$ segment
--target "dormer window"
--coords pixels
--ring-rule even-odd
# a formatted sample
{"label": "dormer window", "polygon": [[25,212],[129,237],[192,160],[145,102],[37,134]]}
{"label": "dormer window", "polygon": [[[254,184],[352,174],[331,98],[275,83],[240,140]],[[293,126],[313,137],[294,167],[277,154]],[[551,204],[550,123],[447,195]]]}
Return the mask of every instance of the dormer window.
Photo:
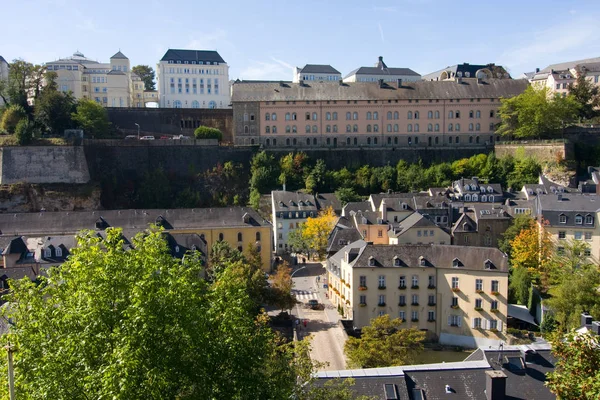
{"label": "dormer window", "polygon": [[465,191],[470,191],[471,189],[470,185],[468,184],[466,184],[465,187]]}
{"label": "dormer window", "polygon": [[471,196],[470,194],[466,194],[464,197],[465,201],[471,201]]}
{"label": "dormer window", "polygon": [[480,191],[481,193],[485,193],[486,191],[487,190],[483,187],[480,187]]}
{"label": "dormer window", "polygon": [[490,269],[494,268],[494,266],[492,262],[490,261],[492,260],[487,259],[484,263],[484,267],[486,270],[490,270]]}
{"label": "dormer window", "polygon": [[49,248],[45,248],[44,251],[44,257],[46,258],[50,258],[51,256],[51,249]]}
{"label": "dormer window", "polygon": [[393,261],[394,259],[394,266],[399,266],[401,265],[401,261],[399,257],[398,256],[394,256]]}
{"label": "dormer window", "polygon": [[465,231],[469,231],[470,229],[470,228],[467,222],[464,222],[463,225],[463,230]]}
{"label": "dormer window", "polygon": [[567,220],[567,218],[565,214],[560,214],[559,217],[559,223],[564,224],[566,224]]}
{"label": "dormer window", "polygon": [[250,215],[247,213],[246,212],[243,216],[243,221],[246,225],[247,224],[250,222]]}
{"label": "dormer window", "polygon": [[279,206],[282,207],[284,206],[284,203],[281,201],[279,201]]}
{"label": "dormer window", "polygon": [[594,221],[593,220],[593,216],[589,214],[587,216],[586,214],[585,220],[585,224],[590,225],[592,225]]}
{"label": "dormer window", "polygon": [[375,266],[375,260],[373,256],[370,256],[369,259],[369,266]]}
{"label": "dormer window", "polygon": [[579,214],[578,213],[575,217],[575,224],[580,225],[583,223],[583,217]]}
{"label": "dormer window", "polygon": [[177,246],[175,246],[175,253],[179,253],[180,252],[180,248],[177,244]]}
{"label": "dormer window", "polygon": [[463,265],[461,261],[457,258],[454,258],[452,262],[452,266],[455,268],[461,267]]}
{"label": "dormer window", "polygon": [[488,186],[487,189],[488,193],[493,193],[494,191],[492,187],[490,186]]}
{"label": "dormer window", "polygon": [[427,264],[427,260],[422,256],[420,256],[419,259],[419,265],[423,267],[425,267]]}
{"label": "dormer window", "polygon": [[59,247],[58,247],[55,249],[56,257],[62,257],[62,249]]}
{"label": "dormer window", "polygon": [[408,205],[407,204],[403,202],[401,205],[401,206],[403,210],[407,210],[408,209]]}

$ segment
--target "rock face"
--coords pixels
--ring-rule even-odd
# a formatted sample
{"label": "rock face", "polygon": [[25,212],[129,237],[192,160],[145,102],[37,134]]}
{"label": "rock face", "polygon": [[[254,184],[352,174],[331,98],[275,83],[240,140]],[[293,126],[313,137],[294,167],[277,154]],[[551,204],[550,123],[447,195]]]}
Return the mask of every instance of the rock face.
{"label": "rock face", "polygon": [[63,211],[94,210],[101,209],[100,200],[101,191],[97,185],[89,184],[82,185],[66,184],[49,184],[45,185],[37,184],[14,184],[0,186],[0,212],[38,212],[43,210],[48,211]]}

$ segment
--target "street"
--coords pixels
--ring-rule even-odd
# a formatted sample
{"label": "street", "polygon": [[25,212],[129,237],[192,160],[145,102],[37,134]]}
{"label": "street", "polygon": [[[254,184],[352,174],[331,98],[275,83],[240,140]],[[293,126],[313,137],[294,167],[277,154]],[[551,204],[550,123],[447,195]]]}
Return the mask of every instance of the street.
{"label": "street", "polygon": [[[325,296],[326,291],[323,287],[323,283],[325,271],[321,263],[307,263],[305,269],[299,270],[293,277],[294,286],[293,292],[300,303],[294,308],[293,312],[300,320],[299,339],[310,334],[313,338],[311,344],[311,356],[315,361],[329,363],[318,370],[336,370],[345,369],[346,363],[343,351],[345,340],[345,335],[342,328],[338,323],[340,315]],[[312,310],[305,305],[310,299],[316,299],[326,307],[321,310]],[[304,320],[308,321],[304,327]],[[319,276],[321,281],[316,282]]]}

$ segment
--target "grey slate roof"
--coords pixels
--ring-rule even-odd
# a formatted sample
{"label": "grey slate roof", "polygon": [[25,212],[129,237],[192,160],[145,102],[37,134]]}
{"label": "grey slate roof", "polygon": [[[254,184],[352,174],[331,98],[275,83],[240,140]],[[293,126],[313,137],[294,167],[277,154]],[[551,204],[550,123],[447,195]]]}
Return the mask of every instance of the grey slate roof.
{"label": "grey slate roof", "polygon": [[583,64],[596,63],[600,62],[600,57],[594,57],[596,58],[591,58],[573,61],[564,62],[555,64],[552,64],[541,70],[541,72],[549,72],[552,70],[565,70],[573,68],[579,64]]}
{"label": "grey slate roof", "polygon": [[109,58],[112,59],[128,59],[128,57],[127,57],[119,50],[118,52],[111,57]]}
{"label": "grey slate roof", "polygon": [[193,62],[191,61],[197,62],[201,61],[205,63],[209,62],[211,63],[215,62],[222,63],[226,63],[217,51],[199,50],[171,49],[169,49],[162,58],[161,61],[179,61],[186,62],[184,61]]}
{"label": "grey slate roof", "polygon": [[310,64],[306,64],[300,71],[300,73],[312,73],[335,74],[339,74],[341,73],[330,65]]}
{"label": "grey slate roof", "polygon": [[[462,77],[466,77],[465,73],[469,71],[469,78],[476,78],[476,72],[482,69],[497,69],[502,68],[506,73],[506,70],[501,66],[493,64],[489,64],[485,65],[477,64],[463,63],[461,64],[456,64],[431,73],[427,74],[422,77],[423,80],[434,80],[437,78],[445,71],[453,73],[462,72]],[[497,79],[497,76],[493,77]]]}
{"label": "grey slate roof", "polygon": [[331,206],[335,213],[339,215],[342,209],[342,204],[341,202],[334,193],[319,193],[315,195],[315,200],[317,201],[318,207],[321,210],[327,209]]}
{"label": "grey slate roof", "polygon": [[316,101],[369,100],[373,99],[384,100],[433,99],[457,99],[514,97],[524,91],[529,84],[528,80],[496,79],[490,79],[480,83],[474,80],[458,83],[453,81],[431,82],[427,81],[407,82],[400,88],[385,84],[381,88],[378,82],[354,82],[350,83],[328,82],[306,82],[302,85],[295,83],[257,83],[237,82],[232,85],[232,102],[274,101]]}
{"label": "grey slate roof", "polygon": [[347,217],[350,216],[350,212],[353,211],[355,212],[360,211],[371,211],[371,205],[369,201],[362,201],[360,202],[350,202],[348,203],[343,207],[342,214],[343,215]]}
{"label": "grey slate roof", "polygon": [[301,192],[279,191],[272,191],[271,194],[275,212],[304,211],[311,211],[315,212],[318,211],[318,206],[313,195]]}
{"label": "grey slate roof", "polygon": [[369,67],[359,67],[348,74],[345,78],[355,75],[379,75],[383,77],[396,75],[413,76],[419,76],[421,75],[409,68],[393,68],[385,67],[387,68]]}
{"label": "grey slate roof", "polygon": [[[538,195],[537,200],[536,209],[543,219],[548,221],[549,225],[553,227],[569,227],[594,228],[597,223],[596,218],[596,214],[600,209],[600,198],[594,195],[570,194],[558,194]],[[584,219],[583,224],[575,224],[575,217],[580,214]],[[566,223],[559,223],[559,219],[560,215],[566,215]],[[588,215],[592,217],[592,224],[586,224],[585,219]]]}
{"label": "grey slate roof", "polygon": [[113,70],[112,70],[108,72],[107,75],[126,75],[123,71]]}
{"label": "grey slate roof", "polygon": [[436,227],[436,224],[418,212],[414,212],[409,216],[396,225],[395,223],[392,229],[388,233],[390,237],[398,237],[407,232],[410,228],[417,227]]}
{"label": "grey slate roof", "polygon": [[10,241],[8,245],[3,249],[2,255],[17,254],[22,255],[28,252],[28,249],[26,244],[22,237],[13,237]]}
{"label": "grey slate roof", "polygon": [[0,54],[0,62],[3,62],[7,63],[7,62]]}
{"label": "grey slate roof", "polygon": [[328,243],[327,250],[328,254],[335,254],[345,246],[356,241],[361,239],[362,237],[358,230],[353,227],[345,226],[345,223],[351,222],[346,220],[342,216],[330,234],[328,238]]}
{"label": "grey slate roof", "polygon": [[[413,268],[421,268],[420,263],[421,256],[425,259],[428,267],[453,269],[453,261],[456,257],[464,264],[459,269],[468,270],[486,270],[486,261],[491,261],[493,269],[502,272],[508,272],[507,258],[499,249],[483,247],[471,247],[451,245],[382,245],[368,244],[363,241],[358,241],[347,246],[336,254],[336,259],[344,256],[344,252],[348,249],[359,249],[359,254],[357,258],[348,264],[353,268],[371,268],[375,267],[392,268],[402,268],[393,265],[395,256],[401,260],[400,264]],[[375,264],[371,265],[370,260]]]}
{"label": "grey slate roof", "polygon": [[[141,231],[163,218],[167,224],[175,229],[224,228],[251,226],[270,226],[270,224],[258,215],[253,209],[244,207],[229,207],[225,208],[175,209],[159,210],[155,209],[145,210],[130,209],[126,210],[80,211],[58,212],[22,213],[6,213],[0,214],[0,226],[4,235],[59,235],[74,234],[83,229],[96,229],[96,224],[101,218],[108,226]],[[249,217],[248,223],[245,223],[243,217],[247,213]]]}

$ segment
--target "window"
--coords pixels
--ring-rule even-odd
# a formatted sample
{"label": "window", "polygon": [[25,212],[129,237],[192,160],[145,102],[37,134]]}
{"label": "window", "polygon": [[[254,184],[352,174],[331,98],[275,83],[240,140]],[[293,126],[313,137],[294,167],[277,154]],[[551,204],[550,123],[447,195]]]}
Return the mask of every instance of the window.
{"label": "window", "polygon": [[384,306],[386,305],[385,296],[386,295],[379,295],[378,298],[378,305],[380,306]]}
{"label": "window", "polygon": [[351,119],[355,120],[358,120],[358,114],[357,112],[353,112],[353,118]]}
{"label": "window", "polygon": [[458,297],[452,297],[451,304],[452,307],[458,307]]}
{"label": "window", "polygon": [[406,296],[404,295],[400,295],[399,298],[399,306],[405,306],[406,304]]}
{"label": "window", "polygon": [[392,119],[392,113],[393,112],[389,111],[387,113],[387,119],[390,120]]}
{"label": "window", "polygon": [[482,307],[482,300],[483,299],[479,298],[475,300],[475,308],[481,309]]}
{"label": "window", "polygon": [[378,287],[381,288],[385,288],[386,286],[385,279],[385,275],[379,275],[378,278]]}
{"label": "window", "polygon": [[414,112],[414,117],[415,119],[419,119],[419,112],[417,111]]}
{"label": "window", "polygon": [[585,240],[592,240],[592,233],[590,232],[585,232],[585,235],[584,233]]}
{"label": "window", "polygon": [[458,327],[462,326],[461,325],[461,317],[457,315],[452,315],[448,316],[448,325]]}
{"label": "window", "polygon": [[576,231],[574,235],[575,240],[581,240],[582,238],[582,232],[580,231]]}
{"label": "window", "polygon": [[407,128],[407,132],[411,132],[413,131],[413,127],[412,124],[408,124]]}
{"label": "window", "polygon": [[473,318],[473,321],[472,328],[479,329],[481,328],[481,323],[482,319],[479,317],[475,317],[477,318]]}
{"label": "window", "polygon": [[418,311],[412,311],[411,313],[411,317],[413,322],[416,322],[420,319],[418,318],[419,314]]}
{"label": "window", "polygon": [[481,279],[476,279],[476,291],[482,291],[483,289],[483,280]]}
{"label": "window", "polygon": [[45,248],[44,251],[44,257],[46,258],[50,258],[51,256],[51,249],[49,248]]}
{"label": "window", "polygon": [[[448,131],[451,132],[453,131],[453,125],[451,122],[448,126]],[[449,141],[450,139],[449,143],[452,143],[452,139],[450,136],[450,138]]]}
{"label": "window", "polygon": [[408,111],[407,115],[407,119],[413,119],[413,115],[412,111]]}
{"label": "window", "polygon": [[219,241],[223,241],[224,240],[224,236],[223,233],[219,233]]}
{"label": "window", "polygon": [[498,329],[498,321],[495,319],[491,319],[489,320],[488,321],[489,325],[489,329]]}
{"label": "window", "polygon": [[428,298],[428,305],[431,306],[435,305],[436,303],[435,299],[435,295],[429,295]]}
{"label": "window", "polygon": [[435,286],[435,277],[432,275],[431,274],[428,278],[428,288],[434,288]]}
{"label": "window", "polygon": [[[415,132],[419,132],[419,124],[415,124],[414,126],[414,130]],[[416,142],[418,139],[415,140],[415,141]]]}
{"label": "window", "polygon": [[565,251],[564,252],[564,247],[559,246],[558,248],[557,246],[557,253],[560,255],[564,255]]}
{"label": "window", "polygon": [[577,214],[575,217],[575,224],[580,225],[583,223],[583,217],[581,215]]}
{"label": "window", "polygon": [[480,123],[476,123],[475,128],[476,131],[480,131],[481,129]]}
{"label": "window", "polygon": [[591,256],[591,249],[589,248],[585,248],[584,251],[584,256],[589,257]]}
{"label": "window", "polygon": [[428,321],[431,322],[435,321],[435,311],[431,310],[429,310],[428,313]]}
{"label": "window", "polygon": [[406,277],[404,276],[400,276],[399,281],[399,288],[405,288],[406,286]]}
{"label": "window", "polygon": [[360,276],[359,279],[359,283],[360,281],[359,285],[360,287],[364,287],[368,286],[366,284],[366,276]]}
{"label": "window", "polygon": [[454,116],[453,111],[449,111],[448,116],[449,119],[452,119]]}
{"label": "window", "polygon": [[374,112],[373,114],[373,118],[374,120],[378,120],[378,112]]}
{"label": "window", "polygon": [[396,110],[396,112],[394,112],[394,118],[392,119],[397,120],[399,119],[399,114]]}
{"label": "window", "polygon": [[[460,111],[456,111],[455,114],[455,118],[460,118]],[[458,100],[457,101],[458,103]]]}
{"label": "window", "polygon": [[586,215],[585,220],[585,224],[589,225],[593,224],[593,216],[591,215]]}
{"label": "window", "polygon": [[498,301],[496,300],[492,300],[490,303],[490,309],[493,310],[497,310],[498,308]]}
{"label": "window", "polygon": [[360,295],[360,304],[362,305],[366,305],[366,295]]}
{"label": "window", "polygon": [[559,217],[559,223],[565,224],[567,220],[567,219],[566,215],[562,214],[560,214]]}
{"label": "window", "polygon": [[351,112],[347,112],[346,115],[346,120],[351,120]]}
{"label": "window", "polygon": [[417,294],[413,294],[412,296],[412,300],[411,305],[419,305],[419,296]]}
{"label": "window", "polygon": [[399,317],[403,322],[406,321],[405,315],[405,311],[400,311],[399,313]]}
{"label": "window", "polygon": [[566,237],[566,231],[559,231],[558,234],[558,238],[561,239],[565,239]]}
{"label": "window", "polygon": [[499,281],[495,280],[492,280],[491,283],[491,291],[494,292],[499,292]]}
{"label": "window", "polygon": [[319,118],[317,118],[317,113],[315,112],[313,112],[312,116],[312,120],[315,121]]}
{"label": "window", "polygon": [[332,113],[333,120],[337,120],[338,119],[338,115],[337,112],[333,112],[333,115]]}
{"label": "window", "polygon": [[457,277],[452,277],[452,289],[458,289],[459,287],[459,278]]}
{"label": "window", "polygon": [[378,132],[378,124],[374,124],[373,126],[373,130],[374,132]]}
{"label": "window", "polygon": [[417,275],[413,275],[412,278],[412,288],[418,288],[418,277]]}
{"label": "window", "polygon": [[372,119],[372,115],[371,112],[367,112],[366,114],[366,118],[367,120],[371,120]]}
{"label": "window", "polygon": [[381,230],[378,230],[378,237],[381,237],[379,238],[383,237],[383,230],[379,229]]}
{"label": "window", "polygon": [[427,117],[428,119],[432,119],[433,117],[433,113],[432,111],[428,111]]}
{"label": "window", "polygon": [[353,125],[353,132],[358,132],[358,125]]}
{"label": "window", "polygon": [[455,131],[458,132],[460,131],[460,124],[457,123],[455,126]]}

